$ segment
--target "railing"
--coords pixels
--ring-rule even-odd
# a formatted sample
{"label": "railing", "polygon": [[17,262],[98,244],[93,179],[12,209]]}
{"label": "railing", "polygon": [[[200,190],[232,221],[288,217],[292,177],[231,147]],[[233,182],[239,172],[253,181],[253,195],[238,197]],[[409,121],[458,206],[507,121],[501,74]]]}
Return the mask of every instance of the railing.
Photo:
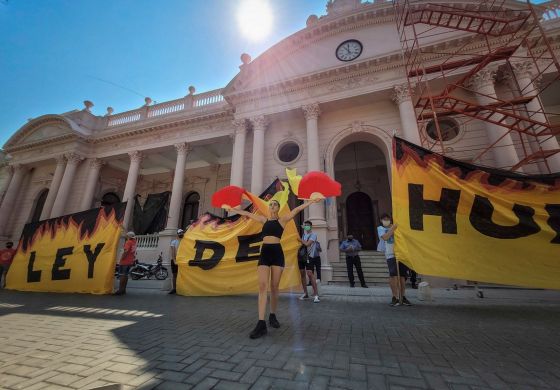
{"label": "railing", "polygon": [[146,106],[133,110],[109,116],[107,122],[107,127],[112,127],[142,120],[143,119],[157,117],[201,107],[217,105],[223,103],[224,99],[221,94],[223,89],[218,89],[195,95],[187,95],[186,97],[150,106]]}
{"label": "railing", "polygon": [[221,90],[217,90],[211,91],[194,96],[193,105],[195,107],[199,107],[207,105],[210,105],[222,102],[224,100],[221,94]]}
{"label": "railing", "polygon": [[136,236],[137,246],[137,250],[150,250],[157,249],[159,244],[159,235],[157,234],[153,234],[149,235],[138,235]]}
{"label": "railing", "polygon": [[126,112],[111,116],[108,121],[108,126],[115,126],[127,123],[136,121],[140,119],[141,119],[141,113],[139,112],[134,112],[128,111],[130,112]]}
{"label": "railing", "polygon": [[172,113],[183,110],[185,107],[185,99],[184,98],[158,104],[150,107],[149,106],[148,117],[154,117],[158,116]]}
{"label": "railing", "polygon": [[542,11],[542,20],[547,21],[557,19],[560,17],[560,0],[553,0],[542,3],[533,5],[538,9]]}

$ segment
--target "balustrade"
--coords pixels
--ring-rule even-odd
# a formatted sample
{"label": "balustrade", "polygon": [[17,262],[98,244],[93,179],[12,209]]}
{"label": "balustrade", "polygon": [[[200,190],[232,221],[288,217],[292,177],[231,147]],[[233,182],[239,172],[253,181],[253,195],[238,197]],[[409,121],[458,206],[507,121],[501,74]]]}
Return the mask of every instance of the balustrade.
{"label": "balustrade", "polygon": [[151,118],[168,115],[182,111],[187,111],[195,108],[198,109],[202,107],[210,106],[220,104],[224,104],[224,99],[222,95],[222,89],[205,92],[197,95],[188,95],[187,97],[157,104],[150,106],[146,106],[133,110],[109,116],[107,122],[107,127],[113,127],[138,121],[147,118]]}

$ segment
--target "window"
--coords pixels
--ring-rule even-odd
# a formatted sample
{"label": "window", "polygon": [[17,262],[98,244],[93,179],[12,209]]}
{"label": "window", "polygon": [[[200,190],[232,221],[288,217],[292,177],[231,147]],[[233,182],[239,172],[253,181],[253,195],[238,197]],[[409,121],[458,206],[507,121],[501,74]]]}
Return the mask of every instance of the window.
{"label": "window", "polygon": [[103,207],[113,205],[119,203],[120,203],[120,199],[118,195],[112,192],[109,192],[102,196],[101,205]]}
{"label": "window", "polygon": [[200,196],[197,192],[193,192],[188,194],[185,200],[183,211],[182,221],[181,228],[185,228],[194,220],[198,219],[198,215]]}
{"label": "window", "polygon": [[[439,121],[439,126],[441,134],[442,141],[450,141],[456,138],[459,134],[459,127],[458,123],[453,120],[449,119],[443,119]],[[436,125],[434,119],[428,123],[426,129],[426,133],[431,139],[435,141],[439,141],[438,133]]]}
{"label": "window", "polygon": [[31,220],[31,222],[38,222],[40,219],[49,190],[47,189],[43,189],[39,194],[36,200],[35,205],[34,211]]}
{"label": "window", "polygon": [[300,147],[295,141],[289,141],[279,146],[277,154],[279,160],[284,163],[290,163],[294,161],[299,157],[300,151]]}

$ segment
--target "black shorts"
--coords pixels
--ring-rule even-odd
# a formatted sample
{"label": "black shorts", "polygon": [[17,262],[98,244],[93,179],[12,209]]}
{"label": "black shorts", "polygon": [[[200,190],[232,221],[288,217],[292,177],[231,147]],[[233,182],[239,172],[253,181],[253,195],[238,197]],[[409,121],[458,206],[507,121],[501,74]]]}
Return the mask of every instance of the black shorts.
{"label": "black shorts", "polygon": [[298,269],[301,270],[305,270],[306,268],[306,262],[304,261],[298,261]]}
{"label": "black shorts", "polygon": [[172,274],[177,274],[178,272],[178,265],[173,261],[171,261],[171,266]]}
{"label": "black shorts", "polygon": [[398,263],[399,265],[399,273],[397,273],[397,267],[396,262],[397,264],[396,258],[389,258],[391,259],[387,259],[387,263],[389,270],[389,275],[392,277],[398,276],[403,277],[407,277],[409,270],[409,269],[404,263],[400,262]]}
{"label": "black shorts", "polygon": [[261,248],[260,257],[258,264],[260,266],[274,266],[285,267],[285,262],[284,255],[281,244],[263,244]]}
{"label": "black shorts", "polygon": [[316,269],[320,270],[321,263],[321,259],[320,256],[316,256],[318,257],[308,257],[308,260],[306,264],[306,269],[312,271],[313,271]]}

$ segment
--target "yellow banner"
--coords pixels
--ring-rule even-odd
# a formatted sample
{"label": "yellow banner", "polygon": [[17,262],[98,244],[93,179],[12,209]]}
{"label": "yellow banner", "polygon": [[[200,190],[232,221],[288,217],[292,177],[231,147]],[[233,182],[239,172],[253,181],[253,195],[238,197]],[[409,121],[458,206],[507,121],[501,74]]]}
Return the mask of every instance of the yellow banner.
{"label": "yellow banner", "polygon": [[399,224],[395,232],[395,250],[397,258],[421,274],[484,282],[531,287],[560,289],[560,174],[528,176],[510,172],[485,168],[452,160],[396,138],[393,147],[392,184],[394,221]]}
{"label": "yellow banner", "polygon": [[[246,217],[234,217],[227,220],[206,213],[188,229],[180,244],[177,256],[179,271],[177,282],[177,294],[191,296],[232,295],[258,292],[257,267],[262,239],[260,234],[263,225]],[[297,262],[297,251],[299,247],[298,232],[294,222],[290,221],[285,228],[281,243],[285,258],[285,265],[280,284],[280,289],[284,290],[300,286],[300,277]],[[278,200],[281,205],[280,215],[284,215],[290,211],[286,203],[289,190],[284,183],[284,190],[269,198]],[[252,198],[255,212],[265,214],[265,201]]]}
{"label": "yellow banner", "polygon": [[112,292],[115,268],[116,255],[123,215],[126,204],[122,203],[114,206],[91,210],[26,225],[19,243],[14,259],[7,276],[7,288],[22,291],[65,292],[108,294]]}

